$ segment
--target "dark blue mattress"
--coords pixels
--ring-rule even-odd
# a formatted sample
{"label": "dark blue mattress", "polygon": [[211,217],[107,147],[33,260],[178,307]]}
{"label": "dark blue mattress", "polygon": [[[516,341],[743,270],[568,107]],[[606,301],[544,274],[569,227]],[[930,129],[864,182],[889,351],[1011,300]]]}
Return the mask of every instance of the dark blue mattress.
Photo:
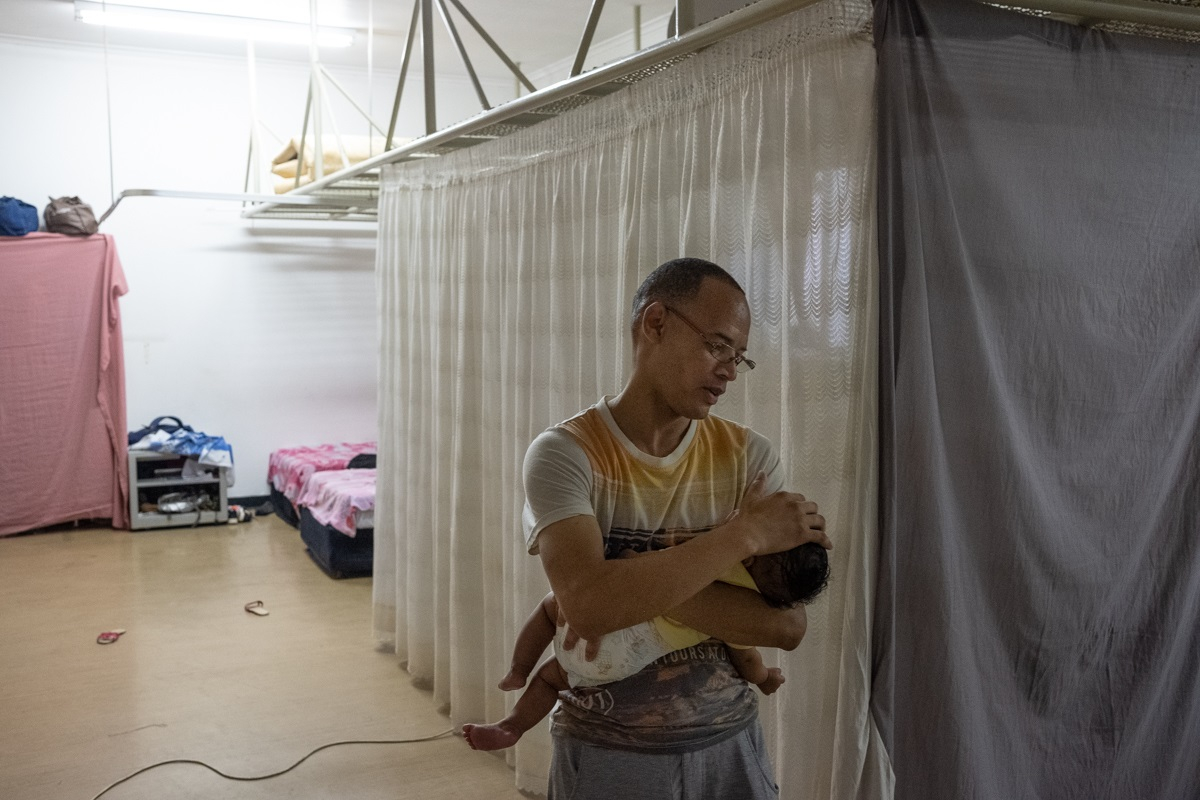
{"label": "dark blue mattress", "polygon": [[275,513],[278,517],[294,527],[299,527],[299,518],[293,505],[282,493],[272,486],[270,490],[270,499]]}
{"label": "dark blue mattress", "polygon": [[331,577],[338,578],[371,575],[373,567],[373,528],[357,529],[355,537],[350,537],[330,526],[323,525],[316,520],[307,507],[300,507],[299,529],[301,537],[307,546],[310,556]]}

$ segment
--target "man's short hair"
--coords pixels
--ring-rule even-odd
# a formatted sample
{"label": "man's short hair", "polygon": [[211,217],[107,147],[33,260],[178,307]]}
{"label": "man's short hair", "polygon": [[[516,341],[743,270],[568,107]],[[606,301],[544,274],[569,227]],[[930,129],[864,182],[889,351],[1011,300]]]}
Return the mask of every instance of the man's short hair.
{"label": "man's short hair", "polygon": [[790,608],[797,605],[810,603],[826,588],[829,576],[828,556],[826,550],[818,544],[810,542],[780,553],[755,557],[779,560],[778,575],[780,579],[776,585],[758,587],[768,605],[779,608]]}
{"label": "man's short hair", "polygon": [[655,301],[670,305],[679,305],[696,296],[704,279],[710,277],[722,281],[744,293],[744,289],[726,270],[714,263],[700,258],[684,257],[666,261],[647,276],[635,294],[632,302],[631,329],[635,331],[641,315],[646,307]]}

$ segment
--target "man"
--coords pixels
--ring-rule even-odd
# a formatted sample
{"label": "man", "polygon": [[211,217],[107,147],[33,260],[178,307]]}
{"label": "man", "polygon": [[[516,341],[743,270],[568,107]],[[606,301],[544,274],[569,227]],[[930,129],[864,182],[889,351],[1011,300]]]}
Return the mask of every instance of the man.
{"label": "man", "polygon": [[[806,632],[805,608],[772,609],[754,592],[714,581],[733,565],[752,556],[783,551],[811,540],[831,548],[816,503],[780,490],[783,478],[778,456],[762,435],[709,414],[730,381],[755,366],[745,355],[751,319],[744,292],[730,275],[711,262],[687,258],[666,262],[648,277],[634,298],[632,324],[634,367],[623,392],[542,433],[530,447],[525,460],[525,531],[530,552],[539,554],[567,625],[588,641],[664,614],[726,642],[794,649]],[[772,798],[777,794],[757,717],[757,700],[750,685],[739,678],[719,641],[668,654],[632,677],[614,683],[566,692],[552,718],[554,746],[548,795],[551,800],[688,799]],[[645,555],[620,559],[630,549]]]}

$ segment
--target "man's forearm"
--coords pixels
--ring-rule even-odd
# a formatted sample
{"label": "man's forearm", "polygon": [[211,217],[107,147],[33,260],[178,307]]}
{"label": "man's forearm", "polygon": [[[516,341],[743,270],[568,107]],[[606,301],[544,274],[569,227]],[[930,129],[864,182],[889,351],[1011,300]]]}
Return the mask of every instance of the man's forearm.
{"label": "man's forearm", "polygon": [[739,533],[739,525],[731,523],[677,546],[641,555],[636,558],[605,560],[598,531],[593,535],[588,531],[595,526],[595,519],[578,517],[559,522],[541,544],[541,557],[560,609],[568,624],[586,639],[594,639],[613,631],[629,627],[665,613],[701,591],[731,566],[753,552]]}
{"label": "man's forearm", "polygon": [[799,645],[806,631],[807,621],[805,607],[801,605],[791,609],[780,609],[769,606],[757,592],[718,582],[712,584],[667,613],[672,619],[723,641],[744,645],[774,647],[791,651]]}

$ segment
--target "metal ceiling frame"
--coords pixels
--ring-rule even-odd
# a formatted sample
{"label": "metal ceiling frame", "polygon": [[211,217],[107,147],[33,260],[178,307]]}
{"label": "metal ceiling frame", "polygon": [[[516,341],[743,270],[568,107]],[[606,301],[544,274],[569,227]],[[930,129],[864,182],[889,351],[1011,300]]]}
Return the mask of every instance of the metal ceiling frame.
{"label": "metal ceiling frame", "polygon": [[[677,9],[678,19],[684,22],[682,34],[620,60],[581,74],[582,65],[604,0],[594,0],[569,78],[486,111],[469,119],[387,151],[287,194],[287,198],[298,195],[327,196],[351,191],[350,181],[377,180],[378,170],[384,165],[437,156],[487,141],[547,119],[635,82],[637,75],[677,61],[728,36],[820,1],[816,0],[762,0],[687,31],[691,18],[691,0],[680,0]],[[1078,24],[1125,23],[1188,31],[1200,31],[1200,6],[1142,0],[1022,0],[1012,3],[982,1],[990,4],[1044,13]],[[242,212],[248,219],[282,213],[279,204],[257,204]],[[377,199],[377,188],[367,192],[372,199]],[[450,0],[460,8],[459,0]]]}
{"label": "metal ceiling frame", "polygon": [[[308,196],[355,201],[363,208],[377,205],[378,188],[367,188],[383,166],[423,158],[436,157],[491,140],[542,122],[600,97],[607,96],[668,65],[682,59],[729,36],[821,1],[817,0],[761,0],[619,60],[569,78],[484,111],[471,118],[426,135],[279,196],[275,202],[256,203],[242,212],[243,218],[288,217],[296,212],[286,207],[289,198]],[[591,34],[605,0],[594,0],[572,71],[579,68],[591,42]],[[422,4],[431,4],[434,0],[416,0]],[[411,52],[411,34],[405,57]],[[680,0],[681,5],[690,6],[690,0]]]}
{"label": "metal ceiling frame", "polygon": [[[569,78],[537,90],[457,0],[450,0],[531,93],[490,108],[447,12],[446,0],[414,0],[413,18],[406,44],[385,152],[322,177],[318,171],[315,181],[278,195],[211,193],[139,189],[123,191],[101,218],[107,218],[123,197],[148,196],[242,201],[242,217],[249,219],[288,219],[374,222],[377,218],[379,168],[383,166],[444,155],[525,129],[619,90],[729,36],[816,3],[822,0],[761,0],[692,28],[692,0],[677,0],[676,13],[683,33],[619,60],[583,73],[581,69],[605,0],[593,0]],[[1013,3],[977,0],[997,7],[1037,12],[1078,24],[1124,23],[1162,29],[1200,32],[1200,6],[1153,0],[1019,0]],[[474,82],[484,111],[438,131],[436,125],[432,67],[432,15],[435,2]],[[419,138],[392,148],[396,120],[418,21],[422,30],[427,134]]]}

